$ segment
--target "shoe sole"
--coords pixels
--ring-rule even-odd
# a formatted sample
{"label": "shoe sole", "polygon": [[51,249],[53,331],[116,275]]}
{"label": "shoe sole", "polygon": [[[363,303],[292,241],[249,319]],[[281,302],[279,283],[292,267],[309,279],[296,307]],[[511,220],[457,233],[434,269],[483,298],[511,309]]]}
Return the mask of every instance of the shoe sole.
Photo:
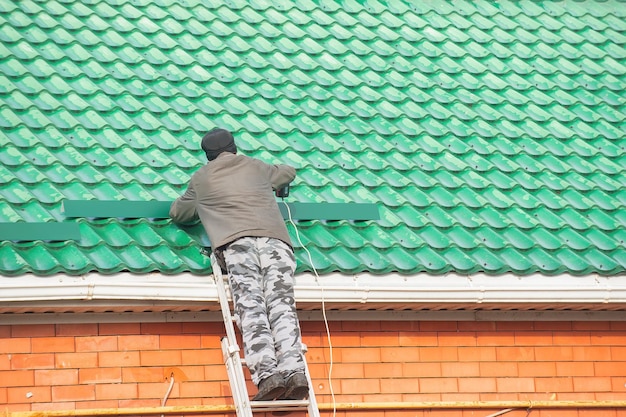
{"label": "shoe sole", "polygon": [[285,393],[285,387],[282,387],[278,386],[261,396],[260,397],[258,393],[255,397],[253,397],[252,401],[272,401],[278,398]]}

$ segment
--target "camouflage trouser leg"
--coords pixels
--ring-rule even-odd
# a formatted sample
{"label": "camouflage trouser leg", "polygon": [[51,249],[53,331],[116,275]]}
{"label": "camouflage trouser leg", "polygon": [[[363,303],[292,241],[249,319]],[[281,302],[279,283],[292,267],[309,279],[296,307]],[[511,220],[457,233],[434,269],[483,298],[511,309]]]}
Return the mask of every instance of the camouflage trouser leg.
{"label": "camouflage trouser leg", "polygon": [[295,372],[304,370],[301,348],[301,338],[293,291],[295,264],[295,257],[290,247],[278,239],[244,237],[230,244],[223,252],[229,276],[230,286],[234,301],[238,325],[242,335],[245,358],[254,383],[258,385],[260,381],[279,372],[285,379]]}

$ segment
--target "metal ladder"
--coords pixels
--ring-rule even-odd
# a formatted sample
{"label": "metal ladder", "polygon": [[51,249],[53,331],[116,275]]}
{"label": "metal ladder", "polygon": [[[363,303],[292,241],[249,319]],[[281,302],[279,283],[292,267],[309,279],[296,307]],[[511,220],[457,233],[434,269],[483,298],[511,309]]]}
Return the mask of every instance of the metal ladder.
{"label": "metal ladder", "polygon": [[[243,369],[244,360],[240,357],[240,349],[237,342],[234,323],[224,278],[214,254],[211,254],[211,263],[226,331],[226,335],[221,340],[221,345],[235,407],[237,417],[252,417],[254,412],[282,411],[286,412],[307,410],[309,417],[320,417],[319,411],[315,396],[312,382],[304,354],[303,359],[305,363],[305,373],[309,387],[309,400],[250,401]],[[306,347],[303,343],[302,353],[306,353]]]}

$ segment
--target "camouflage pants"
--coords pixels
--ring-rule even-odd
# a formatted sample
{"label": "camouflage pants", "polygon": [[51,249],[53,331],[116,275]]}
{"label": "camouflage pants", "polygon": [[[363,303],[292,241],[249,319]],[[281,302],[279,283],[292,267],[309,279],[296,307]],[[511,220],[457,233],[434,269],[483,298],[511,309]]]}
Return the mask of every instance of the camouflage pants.
{"label": "camouflage pants", "polygon": [[224,257],[229,276],[230,287],[233,297],[238,326],[242,335],[244,354],[253,382],[257,385],[264,379],[279,372],[285,379],[295,372],[304,370],[304,363],[302,357],[301,337],[293,290],[296,261],[292,249],[279,239],[267,238],[243,237],[230,244],[224,251]]}

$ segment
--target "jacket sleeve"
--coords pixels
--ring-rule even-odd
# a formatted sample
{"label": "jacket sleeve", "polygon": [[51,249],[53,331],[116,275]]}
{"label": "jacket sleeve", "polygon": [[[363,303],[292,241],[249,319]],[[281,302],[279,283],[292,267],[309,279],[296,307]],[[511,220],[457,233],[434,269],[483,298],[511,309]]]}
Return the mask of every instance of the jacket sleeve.
{"label": "jacket sleeve", "polygon": [[295,168],[289,165],[283,164],[279,164],[277,165],[273,165],[270,179],[272,184],[272,188],[275,190],[279,189],[285,186],[291,182],[295,178],[296,174]]}
{"label": "jacket sleeve", "polygon": [[184,224],[188,224],[196,222],[199,218],[196,207],[196,194],[192,184],[190,183],[185,193],[180,197],[174,201],[170,207],[169,214],[171,218],[175,223]]}

